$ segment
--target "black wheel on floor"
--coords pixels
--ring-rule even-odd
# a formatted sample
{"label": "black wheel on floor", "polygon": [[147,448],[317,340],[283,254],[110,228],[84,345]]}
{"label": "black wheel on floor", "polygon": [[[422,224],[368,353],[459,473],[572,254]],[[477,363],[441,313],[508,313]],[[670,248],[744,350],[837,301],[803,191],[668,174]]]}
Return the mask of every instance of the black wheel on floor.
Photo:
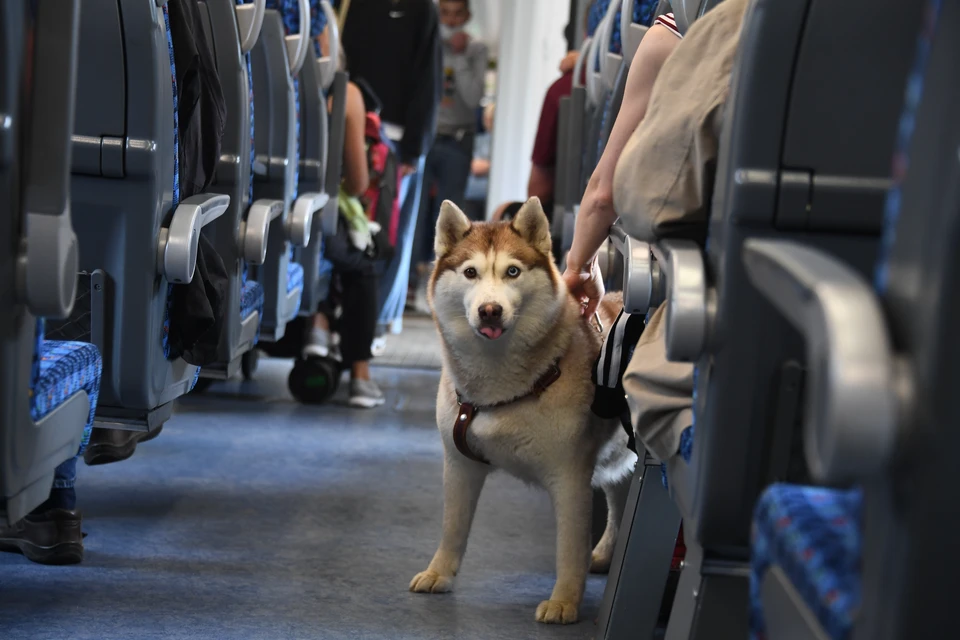
{"label": "black wheel on floor", "polygon": [[288,387],[294,397],[299,401],[306,404],[321,404],[329,400],[337,391],[341,375],[340,363],[332,359],[311,357],[297,360],[288,378]]}
{"label": "black wheel on floor", "polygon": [[244,380],[251,380],[258,367],[260,356],[259,350],[255,348],[241,355],[241,370]]}
{"label": "black wheel on floor", "polygon": [[214,382],[214,379],[210,378],[206,378],[200,377],[197,381],[192,392],[194,393],[201,394],[206,392]]}

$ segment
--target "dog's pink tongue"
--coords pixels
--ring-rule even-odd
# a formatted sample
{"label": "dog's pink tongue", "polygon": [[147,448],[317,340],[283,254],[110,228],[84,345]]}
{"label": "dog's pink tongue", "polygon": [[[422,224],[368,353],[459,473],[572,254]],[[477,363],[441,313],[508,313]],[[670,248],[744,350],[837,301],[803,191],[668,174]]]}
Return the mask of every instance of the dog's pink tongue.
{"label": "dog's pink tongue", "polygon": [[491,339],[498,339],[502,335],[503,331],[502,327],[490,326],[485,326],[480,329],[480,332],[488,338]]}

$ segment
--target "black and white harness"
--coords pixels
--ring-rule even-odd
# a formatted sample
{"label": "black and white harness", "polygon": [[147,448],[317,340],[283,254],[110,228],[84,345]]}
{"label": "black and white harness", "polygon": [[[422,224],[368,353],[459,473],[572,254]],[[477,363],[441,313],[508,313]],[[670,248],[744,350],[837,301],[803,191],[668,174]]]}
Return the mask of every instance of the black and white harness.
{"label": "black and white harness", "polygon": [[636,451],[635,437],[628,404],[622,382],[626,370],[645,325],[644,315],[626,313],[622,308],[613,325],[606,336],[592,373],[592,379],[596,386],[595,396],[591,408],[594,414],[605,419],[619,418],[623,427],[629,436],[629,449]]}

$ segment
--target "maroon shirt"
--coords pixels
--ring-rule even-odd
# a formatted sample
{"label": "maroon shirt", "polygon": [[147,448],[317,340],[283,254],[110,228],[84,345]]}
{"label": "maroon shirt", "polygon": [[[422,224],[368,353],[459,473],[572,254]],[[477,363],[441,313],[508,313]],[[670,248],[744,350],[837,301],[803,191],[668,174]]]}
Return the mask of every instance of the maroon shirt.
{"label": "maroon shirt", "polygon": [[560,101],[562,97],[570,95],[572,91],[573,77],[572,71],[568,71],[550,86],[546,94],[543,104],[532,156],[533,164],[545,168],[554,168],[556,164]]}

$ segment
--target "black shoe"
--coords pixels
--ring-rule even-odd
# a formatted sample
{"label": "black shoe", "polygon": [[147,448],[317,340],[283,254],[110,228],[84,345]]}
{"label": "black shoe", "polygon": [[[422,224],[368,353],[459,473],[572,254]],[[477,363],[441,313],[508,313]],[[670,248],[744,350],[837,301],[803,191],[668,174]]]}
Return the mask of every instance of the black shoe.
{"label": "black shoe", "polygon": [[21,553],[28,559],[39,564],[52,565],[64,565],[81,563],[83,556],[82,518],[79,510],[51,509],[40,513],[31,513],[12,526],[0,528],[0,551]]}
{"label": "black shoe", "polygon": [[138,443],[148,441],[158,436],[163,427],[162,425],[155,430],[150,432],[100,428],[94,428],[88,445],[84,453],[84,461],[89,466],[113,463],[128,459],[134,454]]}

